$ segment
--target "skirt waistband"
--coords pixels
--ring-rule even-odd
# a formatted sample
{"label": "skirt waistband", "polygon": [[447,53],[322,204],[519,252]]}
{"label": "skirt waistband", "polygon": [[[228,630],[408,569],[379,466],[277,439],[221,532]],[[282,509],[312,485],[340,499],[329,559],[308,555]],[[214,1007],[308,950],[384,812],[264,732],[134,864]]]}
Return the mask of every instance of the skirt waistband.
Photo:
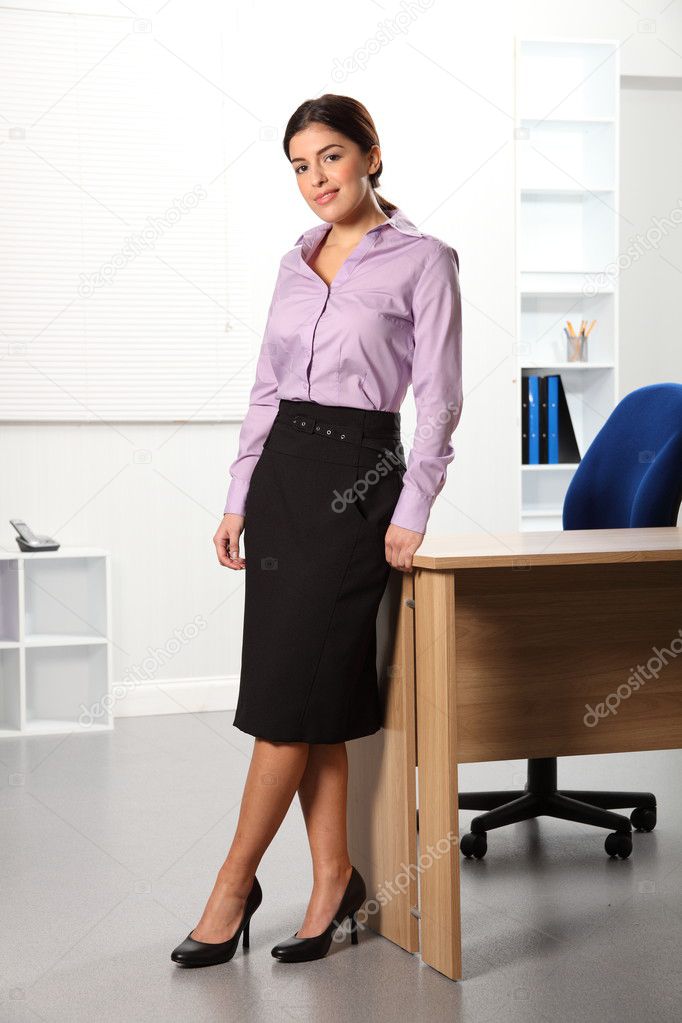
{"label": "skirt waistband", "polygon": [[358,443],[365,437],[385,439],[400,439],[401,413],[344,406],[333,406],[311,401],[280,399],[276,420],[283,421],[296,426],[302,431]]}
{"label": "skirt waistband", "polygon": [[277,413],[270,432],[263,446],[275,451],[326,461],[359,466],[374,466],[381,456],[387,458],[390,465],[406,471],[405,455],[400,434],[400,413],[346,406],[332,406],[310,401],[280,399]]}

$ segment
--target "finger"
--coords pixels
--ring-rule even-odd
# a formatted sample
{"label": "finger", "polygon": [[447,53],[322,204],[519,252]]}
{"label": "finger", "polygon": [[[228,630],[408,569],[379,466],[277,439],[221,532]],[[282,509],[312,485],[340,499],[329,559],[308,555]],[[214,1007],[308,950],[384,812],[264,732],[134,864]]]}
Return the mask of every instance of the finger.
{"label": "finger", "polygon": [[[214,538],[214,542],[216,549],[218,559],[221,565],[234,569],[245,567],[245,562],[238,557],[238,535],[236,544],[235,539],[228,534]],[[237,555],[233,556],[236,548]]]}
{"label": "finger", "polygon": [[228,559],[232,565],[238,565],[243,568],[243,560],[240,556],[239,545],[239,541],[240,535],[239,531],[235,530],[228,535],[227,552]]}
{"label": "finger", "polygon": [[410,550],[408,545],[402,545],[398,553],[398,566],[402,572],[410,572]]}
{"label": "finger", "polygon": [[222,537],[220,538],[214,538],[214,542],[218,559],[221,564],[227,567],[231,567],[231,563],[227,555],[227,547],[228,537]]}

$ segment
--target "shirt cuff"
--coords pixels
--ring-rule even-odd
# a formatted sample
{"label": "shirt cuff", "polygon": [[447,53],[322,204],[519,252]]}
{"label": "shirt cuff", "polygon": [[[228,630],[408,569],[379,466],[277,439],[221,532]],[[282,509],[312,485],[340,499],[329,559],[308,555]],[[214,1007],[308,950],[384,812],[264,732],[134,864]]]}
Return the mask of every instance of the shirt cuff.
{"label": "shirt cuff", "polygon": [[391,523],[420,533],[425,533],[433,501],[420,491],[406,484],[404,484],[391,519]]}
{"label": "shirt cuff", "polygon": [[224,512],[245,516],[245,511],[246,498],[250,483],[237,478],[233,478],[228,490]]}

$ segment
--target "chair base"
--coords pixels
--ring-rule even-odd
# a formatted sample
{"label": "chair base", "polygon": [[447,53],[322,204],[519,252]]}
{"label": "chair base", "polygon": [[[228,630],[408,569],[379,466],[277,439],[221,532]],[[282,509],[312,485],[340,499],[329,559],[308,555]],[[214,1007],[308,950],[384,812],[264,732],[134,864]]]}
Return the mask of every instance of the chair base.
{"label": "chair base", "polygon": [[[656,825],[656,799],[653,793],[635,792],[607,792],[596,790],[557,790],[557,757],[529,759],[528,764],[528,778],[524,791],[507,790],[459,794],[459,808],[464,810],[481,809],[489,811],[471,820],[471,833],[463,836],[459,847],[465,856],[483,857],[487,849],[487,832],[506,825],[542,816],[549,816],[613,830],[604,843],[609,856],[627,857],[632,849],[632,828],[650,832]],[[610,812],[614,808],[635,807],[630,817]]]}

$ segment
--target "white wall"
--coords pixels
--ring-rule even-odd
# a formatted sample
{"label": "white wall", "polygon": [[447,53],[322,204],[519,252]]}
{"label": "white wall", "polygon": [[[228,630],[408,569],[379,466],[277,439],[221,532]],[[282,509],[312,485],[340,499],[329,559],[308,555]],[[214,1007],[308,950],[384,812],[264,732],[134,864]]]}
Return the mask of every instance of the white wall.
{"label": "white wall", "polygon": [[[252,279],[245,284],[260,296],[253,330],[261,330],[279,257],[315,219],[302,201],[280,146],[286,119],[303,99],[325,91],[355,95],[369,107],[380,130],[385,170],[381,190],[423,229],[450,241],[460,252],[464,311],[464,413],[455,438],[456,458],[431,518],[431,531],[502,531],[517,528],[517,437],[512,428],[501,437],[489,410],[503,410],[502,423],[514,417],[514,185],[513,36],[524,35],[622,38],[622,72],[629,75],[682,74],[682,15],[674,4],[652,26],[645,23],[654,5],[640,5],[641,15],[616,0],[596,6],[588,3],[443,3],[371,5],[353,0],[339,8],[255,2],[223,10],[219,3],[169,4],[151,17],[153,37],[168,53],[167,74],[187,81],[188,105],[168,127],[182,137],[182,121],[205,91],[219,87],[225,93],[226,122],[215,129],[230,134],[235,165],[224,172],[240,191],[252,226],[248,242]],[[114,679],[130,676],[154,648],[163,648],[183,626],[201,614],[208,626],[149,677],[173,682],[164,696],[131,693],[116,713],[233,705],[240,656],[244,575],[221,568],[215,558],[211,537],[220,520],[228,481],[226,471],[236,452],[239,423],[212,425],[1,425],[0,430],[0,545],[15,548],[9,517],[23,517],[39,531],[53,534],[64,544],[108,547],[113,557]],[[621,369],[623,382],[640,379],[630,342]],[[655,371],[679,377],[679,369],[665,349]],[[363,69],[337,74],[350,60],[361,61],[371,40],[376,41]],[[414,419],[409,395],[403,410],[404,434],[408,442]],[[222,44],[206,56],[200,42],[221,32]],[[82,5],[121,18],[121,5]],[[387,43],[379,35],[381,25],[395,36]],[[646,191],[636,215],[646,216]],[[60,9],[34,0],[31,8]],[[399,32],[394,19],[406,18]]]}
{"label": "white wall", "polygon": [[634,78],[627,81],[621,95],[621,247],[623,266],[620,275],[620,333],[622,357],[619,383],[621,396],[645,384],[668,381],[682,382],[682,190],[681,186],[682,150],[682,77],[677,79]]}

